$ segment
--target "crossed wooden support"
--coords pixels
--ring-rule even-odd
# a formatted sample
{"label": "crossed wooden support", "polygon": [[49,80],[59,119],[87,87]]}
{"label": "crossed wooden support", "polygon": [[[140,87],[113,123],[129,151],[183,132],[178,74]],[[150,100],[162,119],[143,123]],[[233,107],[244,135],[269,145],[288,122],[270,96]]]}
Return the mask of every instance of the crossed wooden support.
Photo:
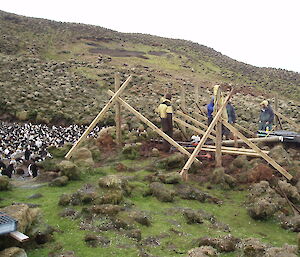
{"label": "crossed wooden support", "polygon": [[[118,96],[125,90],[126,87],[129,83],[131,79],[131,75],[115,93],[109,89],[108,94],[112,97],[109,101],[93,121],[87,129],[69,151],[66,155],[65,158],[70,159],[75,150],[76,150],[85,139],[87,136],[101,119],[107,111],[116,101],[132,113],[143,122],[151,128],[167,141],[172,145],[177,148],[180,152],[188,156],[191,156],[190,152],[189,152],[161,130],[145,117],[122,99]],[[196,159],[196,163],[200,161]]]}
{"label": "crossed wooden support", "polygon": [[[110,99],[79,139],[72,147],[65,157],[65,158],[70,159],[75,151],[85,139],[96,125],[104,116],[110,107],[117,103],[117,108],[120,104],[122,106],[151,128],[162,137],[181,152],[189,157],[186,163],[180,172],[184,179],[187,179],[188,171],[194,161],[200,162],[198,161],[197,156],[201,150],[212,151],[216,151],[216,159],[218,154],[220,159],[222,151],[225,153],[247,155],[254,156],[258,156],[263,158],[289,180],[293,177],[290,174],[270,157],[267,154],[267,152],[261,150],[234,127],[221,117],[230,98],[233,94],[232,90],[222,103],[217,105],[218,110],[213,120],[209,126],[207,126],[188,115],[182,112],[177,112],[177,114],[181,116],[186,120],[192,122],[196,125],[205,128],[207,127],[206,132],[204,132],[200,129],[185,122],[175,117],[174,120],[184,126],[191,129],[199,134],[202,134],[202,138],[192,153],[191,153],[184,147],[180,145],[156,126],[149,120],[127,103],[120,97],[121,94],[128,85],[132,77],[130,75],[120,88],[117,84],[115,85],[116,93],[110,90],[107,92],[111,97]],[[221,133],[220,129],[223,123],[232,133],[241,139],[245,143],[252,149],[232,148],[228,147],[226,148],[221,146],[222,144],[220,137]],[[216,142],[216,146],[204,146],[205,142],[209,138]],[[214,131],[214,127],[218,124],[219,128]],[[118,126],[120,131],[120,123]],[[212,135],[213,132],[216,136]]]}

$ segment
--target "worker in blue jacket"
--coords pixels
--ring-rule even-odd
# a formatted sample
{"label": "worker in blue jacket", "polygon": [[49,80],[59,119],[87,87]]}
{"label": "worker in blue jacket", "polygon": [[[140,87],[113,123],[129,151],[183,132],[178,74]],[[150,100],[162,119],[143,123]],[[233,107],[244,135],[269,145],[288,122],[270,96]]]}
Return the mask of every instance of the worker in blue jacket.
{"label": "worker in blue jacket", "polygon": [[210,125],[213,119],[214,103],[214,98],[213,96],[211,101],[207,106],[207,112],[208,122],[208,126]]}

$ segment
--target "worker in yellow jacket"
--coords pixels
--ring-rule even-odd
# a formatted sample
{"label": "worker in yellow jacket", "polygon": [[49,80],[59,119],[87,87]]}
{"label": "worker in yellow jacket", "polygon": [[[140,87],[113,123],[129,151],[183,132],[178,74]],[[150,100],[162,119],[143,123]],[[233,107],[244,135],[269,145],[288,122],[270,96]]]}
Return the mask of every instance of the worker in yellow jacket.
{"label": "worker in yellow jacket", "polygon": [[[165,98],[162,98],[160,104],[156,110],[159,115],[161,119],[161,124],[163,132],[165,133],[172,138],[173,134],[173,124],[172,119],[173,109],[171,103],[171,98],[173,97],[169,93],[165,95]],[[169,152],[171,145],[165,140],[164,139],[163,145],[164,151]]]}

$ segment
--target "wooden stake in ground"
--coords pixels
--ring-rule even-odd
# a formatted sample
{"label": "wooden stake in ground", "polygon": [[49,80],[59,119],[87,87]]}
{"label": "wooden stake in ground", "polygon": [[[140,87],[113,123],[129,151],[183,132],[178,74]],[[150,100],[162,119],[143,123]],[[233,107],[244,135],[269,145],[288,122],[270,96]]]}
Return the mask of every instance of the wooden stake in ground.
{"label": "wooden stake in ground", "polygon": [[[117,100],[120,104],[132,113],[139,119],[151,128],[162,137],[172,145],[177,148],[180,152],[188,156],[191,156],[191,154],[174,140],[166,134],[156,126],[149,120],[127,103],[121,98],[119,97],[118,96]],[[112,96],[114,93],[110,90],[109,89],[108,94]]]}
{"label": "wooden stake in ground", "polygon": [[255,151],[264,159],[270,164],[284,176],[289,180],[293,179],[292,178],[292,175],[290,174],[275,161],[270,157],[266,154],[253,143],[250,141],[242,134],[235,128],[230,124],[226,121],[223,120],[223,124],[233,133],[235,134],[241,139],[251,148]]}
{"label": "wooden stake in ground", "polygon": [[[184,111],[182,112],[186,112],[186,84],[184,84],[181,86],[180,95],[180,109]],[[184,134],[186,134],[186,130],[183,126],[182,130]]]}
{"label": "wooden stake in ground", "polygon": [[[115,105],[115,115],[116,133],[116,141],[119,146],[122,144],[121,133],[121,106],[119,102],[116,102]],[[119,73],[116,73],[115,76],[115,92],[117,92],[119,90],[120,86],[120,77]]]}
{"label": "wooden stake in ground", "polygon": [[103,117],[109,108],[113,105],[116,100],[116,99],[125,89],[129,83],[132,77],[133,76],[129,76],[127,79],[119,89],[117,92],[115,92],[111,98],[101,111],[92,122],[86,130],[81,136],[79,139],[72,147],[66,155],[65,157],[66,159],[70,159],[73,153],[79,146],[88,135],[93,129],[97,124]]}
{"label": "wooden stake in ground", "polygon": [[206,141],[211,132],[213,128],[220,118],[223,112],[223,111],[226,107],[227,103],[232,95],[233,95],[233,89],[224,101],[223,105],[221,107],[218,111],[213,120],[209,126],[207,130],[201,139],[199,143],[188,160],[183,168],[180,173],[183,178],[187,178],[187,174],[189,169],[194,161],[196,157]]}

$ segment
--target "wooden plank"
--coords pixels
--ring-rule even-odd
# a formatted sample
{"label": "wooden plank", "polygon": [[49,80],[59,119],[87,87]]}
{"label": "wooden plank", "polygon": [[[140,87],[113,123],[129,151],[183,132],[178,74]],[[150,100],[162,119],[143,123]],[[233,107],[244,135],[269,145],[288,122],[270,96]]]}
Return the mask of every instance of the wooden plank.
{"label": "wooden plank", "polygon": [[[251,149],[242,148],[230,147],[222,146],[221,149],[224,150],[234,151],[243,152],[256,153],[255,150]],[[203,147],[207,148],[211,148],[212,149],[216,148],[215,146],[211,145],[204,145]],[[270,151],[261,150],[265,153],[268,154],[269,152]]]}
{"label": "wooden plank", "polygon": [[289,123],[296,129],[300,131],[300,125],[299,125],[294,121],[278,112],[278,111],[275,110],[274,112],[277,117],[281,118]]}
{"label": "wooden plank", "polygon": [[[277,113],[278,111],[278,95],[279,94],[275,93],[274,104],[274,108]],[[279,119],[276,115],[275,117],[275,125],[278,125],[279,121]]]}
{"label": "wooden plank", "polygon": [[10,232],[9,235],[15,239],[20,242],[24,242],[29,240],[29,237],[26,235],[18,231],[13,231],[15,232]]}
{"label": "wooden plank", "polygon": [[205,116],[201,114],[196,112],[195,110],[193,113],[193,116],[197,117],[197,119],[199,119],[203,121],[206,121],[207,123],[208,118]]}
{"label": "wooden plank", "polygon": [[[175,113],[183,117],[187,120],[192,122],[196,125],[205,129],[206,131],[208,127],[208,126],[201,122],[200,122],[192,117],[180,111],[178,111]],[[212,133],[216,133],[216,132],[213,128]]]}
{"label": "wooden plank", "polygon": [[[222,124],[221,119],[219,119],[216,124],[216,139],[215,143],[216,147],[215,155],[216,167],[222,167],[222,153],[221,149],[222,143]],[[219,86],[215,86],[214,92],[215,92],[214,98],[215,96],[215,106],[214,104],[215,112],[216,112],[220,109],[221,105],[221,100],[222,102],[221,95],[221,90]]]}
{"label": "wooden plank", "polygon": [[245,132],[247,134],[252,137],[257,137],[257,135],[251,131],[236,123],[235,124],[234,126],[240,130]]}
{"label": "wooden plank", "polygon": [[[200,129],[195,127],[184,121],[183,121],[176,117],[174,117],[173,120],[179,124],[181,124],[181,125],[186,127],[201,135],[203,135],[206,133]],[[213,140],[215,140],[215,137],[211,135],[208,136],[208,137]]]}
{"label": "wooden plank", "polygon": [[195,101],[196,107],[199,103],[199,97],[200,91],[200,87],[197,83],[197,85],[195,85]]}
{"label": "wooden plank", "polygon": [[[246,152],[240,151],[242,152],[237,151],[221,149],[222,153],[224,153],[234,155],[244,155],[252,157],[261,157],[258,153],[254,152]],[[216,149],[203,147],[201,150],[202,151],[212,152],[216,152]],[[187,149],[194,149],[194,147],[184,147]]]}
{"label": "wooden plank", "polygon": [[[149,120],[131,106],[122,99],[123,98],[118,97],[117,100],[120,104],[132,113],[139,119],[151,128],[162,137],[172,145],[177,148],[180,152],[188,156],[191,156],[191,154],[174,140],[166,134],[156,126]],[[108,92],[109,95],[114,95],[114,94],[110,89]]]}
{"label": "wooden plank", "polygon": [[264,159],[270,164],[284,176],[289,180],[293,179],[292,178],[292,175],[290,174],[275,161],[270,157],[266,154],[259,148],[253,143],[250,141],[242,134],[235,128],[230,124],[226,121],[223,120],[223,124],[233,133],[235,134],[241,139],[251,148],[254,150]]}
{"label": "wooden plank", "polygon": [[200,113],[198,114],[202,116],[203,119],[204,117],[204,120],[208,118],[206,117],[205,112],[204,114],[199,103],[196,103],[196,105]]}
{"label": "wooden plank", "polygon": [[[121,106],[119,102],[116,102],[115,107],[115,114],[116,132],[116,142],[119,147],[122,143],[121,128]],[[120,77],[119,73],[116,73],[115,76],[115,92],[117,92],[119,90],[120,86]]]}
{"label": "wooden plank", "polygon": [[66,155],[65,157],[66,159],[70,159],[73,153],[79,146],[93,129],[97,124],[104,116],[108,109],[113,105],[116,100],[116,99],[125,89],[129,83],[132,77],[133,76],[129,76],[127,79],[119,89],[111,98],[101,111],[92,122],[86,130],[81,136],[78,140],[72,147]]}
{"label": "wooden plank", "polygon": [[225,107],[226,109],[226,105],[230,98],[233,94],[233,89],[224,101],[224,103],[220,109],[215,116],[213,120],[209,126],[207,130],[201,139],[199,143],[193,152],[189,159],[184,166],[180,173],[184,178],[187,178],[187,174],[190,167],[201,149],[206,141],[212,129],[215,125],[221,116],[224,109]]}
{"label": "wooden plank", "polygon": [[[181,87],[180,94],[180,109],[184,111],[182,112],[186,112],[186,86],[184,83]],[[182,129],[184,134],[186,134],[186,130],[184,126]]]}
{"label": "wooden plank", "polygon": [[181,132],[183,136],[183,138],[187,141],[189,141],[190,140],[187,135],[186,132],[185,127],[178,123],[177,124],[176,122],[177,126]]}

